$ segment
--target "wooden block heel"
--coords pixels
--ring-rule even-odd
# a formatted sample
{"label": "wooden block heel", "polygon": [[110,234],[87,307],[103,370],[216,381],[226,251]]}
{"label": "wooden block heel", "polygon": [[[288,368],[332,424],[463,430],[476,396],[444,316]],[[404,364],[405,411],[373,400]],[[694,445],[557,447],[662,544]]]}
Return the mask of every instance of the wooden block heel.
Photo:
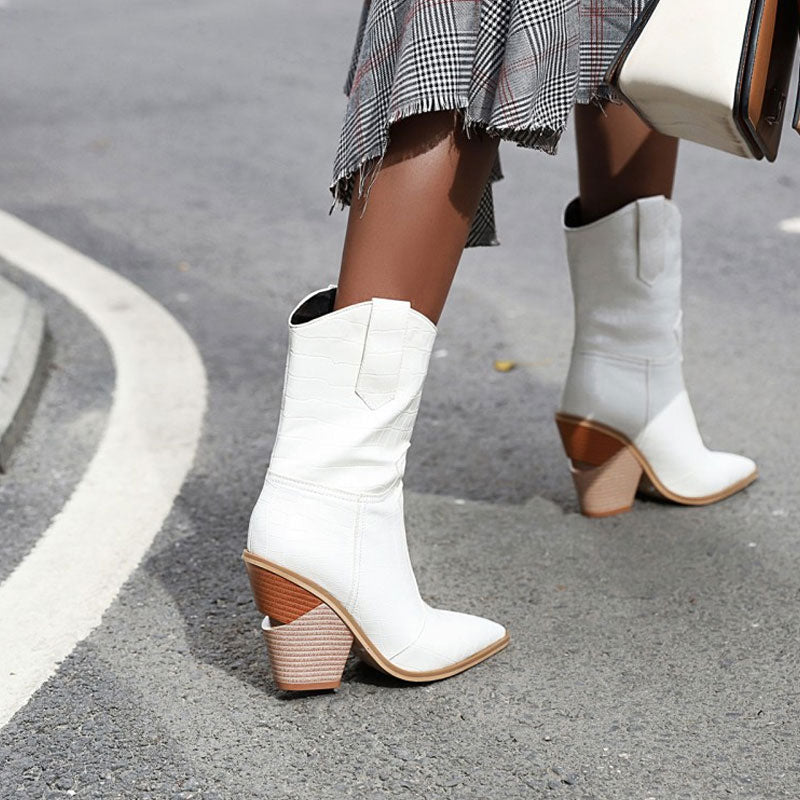
{"label": "wooden block heel", "polygon": [[262,614],[269,618],[262,627],[274,682],[279,689],[290,691],[306,691],[338,688],[354,638],[348,627],[330,607],[313,594],[295,583],[246,559],[245,563],[256,606]]}
{"label": "wooden block heel", "polygon": [[605,517],[631,510],[643,471],[632,447],[609,434],[583,422],[557,415],[556,421],[566,453],[571,461],[571,471],[582,514],[591,517]]}

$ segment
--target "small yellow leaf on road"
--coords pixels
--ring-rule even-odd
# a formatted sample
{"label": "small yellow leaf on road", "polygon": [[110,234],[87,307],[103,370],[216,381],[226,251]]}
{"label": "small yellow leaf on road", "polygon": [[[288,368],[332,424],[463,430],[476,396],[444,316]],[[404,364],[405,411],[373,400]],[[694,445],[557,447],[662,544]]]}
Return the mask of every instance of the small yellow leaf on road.
{"label": "small yellow leaf on road", "polygon": [[517,362],[509,360],[494,360],[494,367],[497,371],[502,372],[509,372],[517,366]]}

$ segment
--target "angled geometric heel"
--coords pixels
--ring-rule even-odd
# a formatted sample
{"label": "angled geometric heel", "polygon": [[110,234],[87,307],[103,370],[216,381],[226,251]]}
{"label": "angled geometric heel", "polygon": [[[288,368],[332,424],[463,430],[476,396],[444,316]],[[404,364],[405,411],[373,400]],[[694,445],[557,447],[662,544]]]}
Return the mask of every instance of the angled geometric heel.
{"label": "angled geometric heel", "polygon": [[291,623],[266,628],[262,625],[274,681],[279,689],[290,691],[306,691],[338,688],[353,642],[353,636],[345,625],[327,605],[321,604]]}
{"label": "angled geometric heel", "polygon": [[629,511],[632,507],[643,470],[632,449],[619,440],[583,422],[557,415],[556,420],[566,454],[571,461],[571,473],[578,497],[581,512],[588,517],[606,517]]}
{"label": "angled geometric heel", "polygon": [[331,608],[314,595],[291,581],[247,560],[245,563],[257,608],[265,617],[262,628],[267,647],[270,665],[275,684],[280,689],[288,691],[304,691],[334,689],[340,686],[342,674],[353,643],[353,636],[348,628]]}

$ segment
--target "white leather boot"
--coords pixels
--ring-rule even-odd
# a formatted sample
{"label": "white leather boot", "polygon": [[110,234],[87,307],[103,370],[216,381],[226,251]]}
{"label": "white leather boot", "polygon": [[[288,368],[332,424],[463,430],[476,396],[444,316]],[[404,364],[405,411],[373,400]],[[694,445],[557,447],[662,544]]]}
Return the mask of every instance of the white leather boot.
{"label": "white leather boot", "polygon": [[303,690],[337,687],[353,642],[361,658],[384,672],[406,681],[430,681],[452,676],[493,655],[509,642],[503,626],[479,617],[431,608],[421,599],[407,550],[403,506],[403,479],[406,457],[437,327],[405,301],[377,298],[333,311],[335,284],[304,297],[289,319],[289,349],[278,432],[264,486],[251,517],[245,560],[258,609],[266,616],[263,624],[273,675],[280,689]]}
{"label": "white leather boot", "polygon": [[739,455],[708,450],[703,443],[684,384],[681,362],[681,222],[678,207],[663,196],[640,199],[593,223],[580,226],[580,205],[576,199],[565,210],[564,225],[575,308],[575,335],[571,363],[557,419],[584,515],[604,516],[630,510],[637,488],[681,504],[702,505],[724,499],[751,483],[758,476],[754,461]]}

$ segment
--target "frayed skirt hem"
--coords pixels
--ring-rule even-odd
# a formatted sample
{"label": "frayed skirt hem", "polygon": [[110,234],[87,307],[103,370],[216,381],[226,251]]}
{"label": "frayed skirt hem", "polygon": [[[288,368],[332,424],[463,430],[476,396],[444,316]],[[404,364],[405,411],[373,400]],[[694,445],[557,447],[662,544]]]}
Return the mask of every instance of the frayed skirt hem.
{"label": "frayed skirt hem", "polygon": [[[506,126],[488,121],[473,114],[470,110],[469,102],[464,98],[433,97],[418,100],[395,109],[384,125],[380,144],[365,152],[359,153],[334,176],[329,188],[333,199],[329,210],[330,214],[337,206],[343,209],[351,204],[354,191],[359,199],[364,199],[364,211],[367,204],[370,190],[381,168],[389,142],[391,125],[414,114],[442,111],[453,111],[458,113],[467,136],[478,133],[513,142],[518,146],[541,151],[551,155],[556,155],[559,141],[564,132],[564,127],[557,129],[533,124],[520,126]],[[483,231],[472,231],[467,246],[495,246],[499,244],[493,229],[488,227]],[[489,177],[490,184],[502,179],[503,175],[498,158]]]}

